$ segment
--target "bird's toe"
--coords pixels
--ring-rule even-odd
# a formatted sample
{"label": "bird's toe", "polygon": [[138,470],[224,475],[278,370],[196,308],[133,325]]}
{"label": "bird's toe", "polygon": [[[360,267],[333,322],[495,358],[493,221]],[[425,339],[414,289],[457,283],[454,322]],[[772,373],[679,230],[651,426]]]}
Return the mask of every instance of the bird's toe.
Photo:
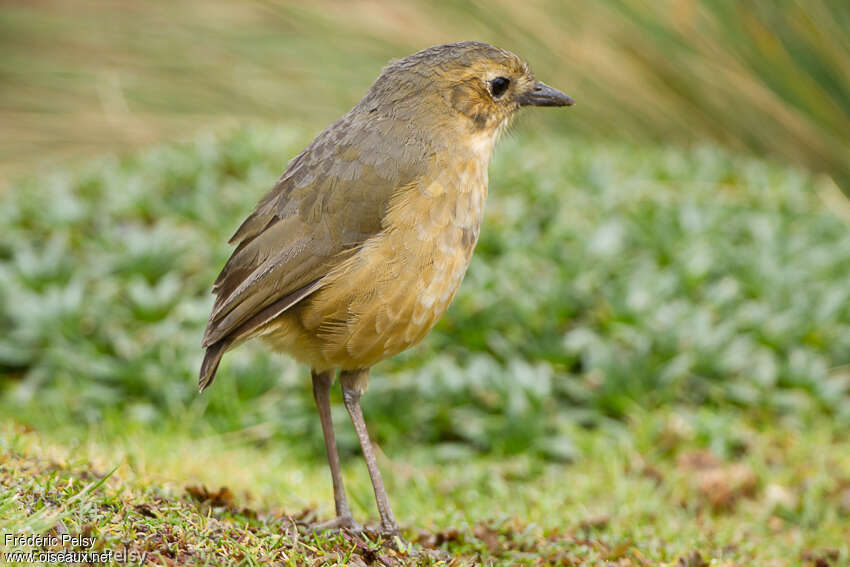
{"label": "bird's toe", "polygon": [[409,545],[402,535],[397,525],[382,525],[380,532],[381,537],[389,542],[399,551],[403,551],[410,546]]}
{"label": "bird's toe", "polygon": [[353,532],[362,532],[363,528],[349,515],[345,515],[343,516],[339,516],[328,521],[319,523],[312,526],[314,532],[345,530]]}

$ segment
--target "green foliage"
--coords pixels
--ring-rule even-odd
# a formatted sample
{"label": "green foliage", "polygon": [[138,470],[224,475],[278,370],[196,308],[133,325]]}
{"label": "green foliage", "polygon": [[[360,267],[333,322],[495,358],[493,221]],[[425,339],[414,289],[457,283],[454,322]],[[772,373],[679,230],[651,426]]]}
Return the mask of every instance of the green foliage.
{"label": "green foliage", "polygon": [[[379,439],[396,445],[413,441],[436,444],[447,459],[477,450],[503,453],[532,452],[559,460],[576,456],[567,430],[575,424],[609,426],[635,404],[652,407],[672,402],[734,404],[778,415],[804,416],[823,410],[850,421],[849,378],[840,367],[850,361],[850,305],[846,283],[850,269],[850,237],[842,220],[822,207],[806,174],[761,162],[736,158],[710,147],[687,151],[579,144],[566,138],[507,139],[494,158],[486,225],[467,278],[449,313],[424,345],[377,367],[364,403]],[[0,214],[4,235],[0,248],[0,367],[3,376],[2,407],[25,420],[50,423],[95,422],[109,415],[153,425],[167,419],[228,430],[263,424],[265,434],[284,436],[298,449],[319,452],[322,446],[306,370],[251,343],[226,356],[216,384],[201,397],[196,392],[196,373],[201,360],[200,335],[211,305],[210,285],[228,255],[227,238],[305,140],[289,131],[246,130],[224,138],[203,137],[191,144],[161,147],[124,160],[103,160],[78,171],[61,171],[31,178],[4,194]],[[345,450],[357,447],[352,432],[340,439]]]}

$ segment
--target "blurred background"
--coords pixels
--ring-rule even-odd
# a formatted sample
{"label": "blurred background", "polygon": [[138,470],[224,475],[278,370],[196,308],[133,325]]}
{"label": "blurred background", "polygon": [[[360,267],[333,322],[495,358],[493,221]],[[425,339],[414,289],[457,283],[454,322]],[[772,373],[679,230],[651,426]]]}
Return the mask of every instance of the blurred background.
{"label": "blurred background", "polygon": [[67,155],[92,154],[186,136],[188,132],[250,122],[295,125],[313,129],[334,119],[359,98],[386,62],[433,44],[468,39],[488,41],[519,53],[531,62],[538,75],[561,86],[582,102],[577,112],[544,114],[533,126],[595,137],[686,144],[712,139],[736,151],[753,152],[831,175],[843,185],[850,181],[850,10],[844,2],[791,0],[736,2],[729,0],[622,0],[551,2],[357,2],[355,9],[348,3],[223,2],[135,3],[79,0],[72,2],[5,2],[2,13],[0,110],[6,134],[0,144],[3,169]]}
{"label": "blurred background", "polygon": [[[305,369],[251,344],[226,356],[215,385],[201,397],[196,392],[200,336],[212,302],[209,287],[230,251],[225,241],[302,146],[359,99],[387,61],[437,43],[469,39],[491,42],[525,57],[540,78],[574,97],[574,109],[528,113],[501,144],[492,165],[487,219],[471,269],[449,313],[425,344],[378,366],[363,407],[380,446],[398,458],[415,445],[447,460],[525,454],[546,463],[592,459],[575,441],[583,432],[628,437],[634,423],[677,412],[689,423],[689,441],[727,456],[741,454],[741,418],[756,429],[826,423],[829,431],[845,431],[850,422],[850,207],[843,192],[850,191],[850,3],[835,0],[662,0],[430,2],[187,2],[3,2],[0,9],[0,406],[4,417],[47,431],[121,431],[134,428],[192,436],[237,433],[243,442],[265,444],[321,463],[323,447]],[[343,428],[340,441],[346,456],[357,451],[354,433]],[[645,441],[651,447],[670,432],[661,424]]]}
{"label": "blurred background", "polygon": [[[305,372],[261,352],[233,354],[210,396],[196,397],[197,340],[209,307],[209,285],[229,252],[225,240],[301,146],[360,98],[385,62],[432,44],[470,38],[496,43],[527,58],[539,77],[571,94],[580,104],[570,111],[530,113],[494,161],[492,203],[479,251],[456,305],[427,345],[386,364],[370,402],[382,414],[383,436],[421,437],[484,449],[525,450],[531,444],[557,448],[559,421],[619,418],[629,405],[715,401],[775,408],[830,409],[850,420],[844,364],[850,362],[847,203],[839,189],[850,177],[850,8],[843,2],[619,1],[597,2],[359,3],[354,11],[339,3],[199,2],[164,3],[76,2],[5,3],[0,14],[0,113],[3,125],[0,162],[4,176],[0,356],[4,399],[64,420],[94,420],[113,410],[144,421],[179,416],[198,404],[227,426],[282,422],[285,435],[316,434],[307,389],[294,388]],[[56,167],[104,154],[119,155],[82,170]],[[195,144],[131,153],[164,140],[188,140],[202,132]],[[9,184],[32,170],[45,175]],[[765,156],[765,163],[739,156]]]}

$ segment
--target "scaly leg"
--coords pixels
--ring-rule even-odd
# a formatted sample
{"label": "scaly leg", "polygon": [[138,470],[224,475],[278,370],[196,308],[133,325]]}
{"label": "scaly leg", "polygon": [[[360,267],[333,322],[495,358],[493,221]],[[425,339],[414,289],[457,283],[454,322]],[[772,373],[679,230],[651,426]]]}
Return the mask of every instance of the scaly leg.
{"label": "scaly leg", "polygon": [[340,373],[340,381],[342,388],[344,402],[350,416],[358,437],[371,480],[381,521],[382,531],[386,534],[400,537],[400,532],[389,503],[365,423],[360,403],[360,398],[368,384],[369,368],[350,371],[344,371]]}
{"label": "scaly leg", "polygon": [[329,392],[334,379],[331,371],[319,373],[312,371],[313,394],[318,410],[324,437],[329,466],[331,471],[337,519],[315,526],[319,529],[330,528],[357,528],[347,501],[341,473],[339,459],[331,415]]}

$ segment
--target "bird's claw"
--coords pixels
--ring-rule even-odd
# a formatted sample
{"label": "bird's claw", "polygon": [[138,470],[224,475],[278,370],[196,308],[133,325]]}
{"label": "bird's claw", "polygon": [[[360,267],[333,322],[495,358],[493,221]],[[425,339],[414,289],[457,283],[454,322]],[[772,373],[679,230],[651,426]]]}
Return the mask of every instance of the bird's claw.
{"label": "bird's claw", "polygon": [[404,539],[398,526],[396,525],[384,525],[382,524],[378,534],[386,541],[390,542],[397,551],[404,551],[409,547],[409,543]]}
{"label": "bird's claw", "polygon": [[312,525],[313,532],[317,532],[330,530],[332,531],[345,530],[359,533],[363,531],[362,526],[353,520],[353,516],[348,515],[340,516],[328,521]]}

